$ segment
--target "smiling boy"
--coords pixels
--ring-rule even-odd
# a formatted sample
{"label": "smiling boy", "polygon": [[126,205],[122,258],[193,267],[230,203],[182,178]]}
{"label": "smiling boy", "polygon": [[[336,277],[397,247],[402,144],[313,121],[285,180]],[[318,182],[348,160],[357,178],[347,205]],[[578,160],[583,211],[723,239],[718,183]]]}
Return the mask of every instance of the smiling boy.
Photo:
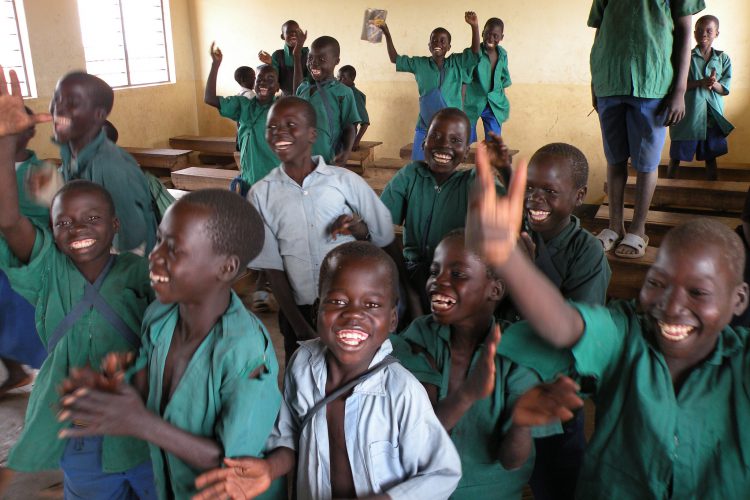
{"label": "smiling boy", "polygon": [[229,463],[233,468],[211,471],[198,479],[198,485],[208,489],[198,499],[228,496],[235,498],[253,497],[271,481],[296,469],[298,499],[344,498],[397,499],[405,498],[447,498],[453,492],[460,476],[460,463],[453,444],[433,412],[424,389],[412,375],[389,356],[392,347],[387,337],[397,324],[398,276],[395,264],[386,253],[367,242],[350,242],[336,248],[327,255],[321,268],[318,331],[320,338],[303,343],[289,365],[285,376],[284,403],[269,444],[273,450],[265,460],[242,459]]}
{"label": "smiling boy", "polygon": [[293,20],[288,20],[282,25],[280,38],[284,41],[284,47],[269,54],[263,51],[259,53],[260,60],[265,64],[272,65],[276,70],[278,74],[279,86],[284,96],[293,96],[298,85],[294,85],[294,62],[298,57],[302,63],[303,79],[309,78],[309,72],[304,63],[307,61],[309,50],[302,42],[299,52],[295,56],[294,51],[298,41],[298,34],[300,30],[299,24]]}

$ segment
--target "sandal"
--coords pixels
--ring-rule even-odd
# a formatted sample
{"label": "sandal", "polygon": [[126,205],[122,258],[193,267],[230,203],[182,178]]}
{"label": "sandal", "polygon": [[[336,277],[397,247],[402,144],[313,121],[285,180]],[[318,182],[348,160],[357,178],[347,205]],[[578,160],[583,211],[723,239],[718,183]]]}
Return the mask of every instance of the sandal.
{"label": "sandal", "polygon": [[605,253],[610,251],[621,239],[619,234],[609,228],[605,228],[596,235],[596,237],[602,245]]}
{"label": "sandal", "polygon": [[[626,233],[625,237],[621,241],[614,252],[617,257],[627,259],[638,259],[644,257],[649,240],[648,236],[641,237],[633,233]],[[624,253],[621,251],[621,247],[628,247],[636,250],[637,252],[633,254],[629,253]]]}

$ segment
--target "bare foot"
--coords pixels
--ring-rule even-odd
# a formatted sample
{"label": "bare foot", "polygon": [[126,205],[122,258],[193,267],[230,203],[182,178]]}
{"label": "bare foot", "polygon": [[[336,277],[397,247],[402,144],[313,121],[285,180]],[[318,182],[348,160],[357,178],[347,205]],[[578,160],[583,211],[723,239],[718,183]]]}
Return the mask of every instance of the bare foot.
{"label": "bare foot", "polygon": [[30,384],[33,380],[29,374],[22,370],[19,372],[15,370],[8,370],[9,374],[5,382],[0,387],[0,399],[10,391]]}

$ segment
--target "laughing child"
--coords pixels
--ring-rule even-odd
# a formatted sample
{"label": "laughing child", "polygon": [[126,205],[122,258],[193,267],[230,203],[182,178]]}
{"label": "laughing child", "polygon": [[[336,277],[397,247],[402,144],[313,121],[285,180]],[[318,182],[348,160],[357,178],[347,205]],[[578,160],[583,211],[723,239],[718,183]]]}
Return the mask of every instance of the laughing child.
{"label": "laughing child", "polygon": [[143,346],[134,367],[133,386],[122,384],[114,394],[82,388],[62,399],[64,409],[59,418],[85,422],[86,427],[68,427],[61,432],[61,437],[100,435],[134,436],[149,443],[159,498],[186,498],[195,492],[194,479],[200,472],[219,466],[225,457],[261,456],[276,417],[281,399],[277,385],[278,367],[270,337],[261,322],[246,309],[230,288],[236,276],[261,249],[263,242],[262,221],[254,208],[241,197],[227,190],[209,189],[187,194],[170,207],[160,225],[157,244],[149,257],[150,279],[158,300],[146,312],[143,323]]}
{"label": "laughing child", "polygon": [[[467,238],[504,281],[531,328],[512,328],[503,338],[504,353],[512,359],[530,356],[527,340],[532,331],[571,358],[575,372],[592,380],[590,389],[597,407],[597,425],[587,449],[577,487],[578,498],[742,498],[750,489],[750,471],[747,467],[750,433],[745,423],[750,413],[750,399],[745,383],[750,379],[750,357],[748,331],[727,326],[734,315],[744,311],[748,302],[748,286],[743,280],[744,250],[738,236],[725,226],[702,218],[673,229],[665,238],[643,284],[638,301],[612,301],[607,307],[567,302],[559,291],[516,247],[516,236],[521,226],[526,175],[524,165],[514,174],[509,197],[498,199],[493,191],[492,175],[483,150],[478,151],[479,189],[469,211]],[[564,400],[575,395],[576,386],[555,384],[528,392],[518,400],[513,421],[520,425],[546,422],[571,405]],[[552,360],[547,357],[532,360],[538,365]]]}
{"label": "laughing child", "polygon": [[412,375],[389,355],[392,349],[388,336],[397,324],[398,274],[395,264],[386,253],[368,242],[350,242],[334,249],[326,257],[321,268],[317,339],[304,342],[287,367],[282,408],[268,445],[272,450],[266,459],[245,459],[226,461],[227,468],[211,471],[198,478],[198,486],[207,488],[197,499],[222,498],[245,499],[261,493],[272,480],[296,470],[297,499],[345,498],[399,499],[414,498],[447,499],[460,479],[461,467],[455,448],[432,410],[425,390]]}
{"label": "laughing child", "polygon": [[249,99],[240,96],[220,97],[216,95],[216,83],[218,71],[223,58],[221,50],[212,43],[211,50],[212,65],[207,79],[204,102],[218,109],[221,115],[238,123],[238,137],[240,156],[240,173],[241,193],[244,197],[251,186],[266,175],[281,162],[271,149],[265,139],[265,128],[268,112],[275,99],[275,95],[278,90],[278,77],[273,67],[266,65],[260,67],[255,82],[255,98]]}
{"label": "laughing child", "polygon": [[263,51],[259,53],[260,60],[265,64],[272,65],[276,70],[278,74],[279,86],[284,96],[291,96],[295,95],[296,86],[294,84],[294,66],[295,58],[299,57],[302,63],[303,79],[309,78],[309,72],[305,64],[307,60],[309,51],[307,47],[302,46],[297,56],[293,55],[298,40],[297,35],[300,30],[299,24],[293,20],[288,20],[282,25],[280,38],[284,41],[284,47],[269,54]]}
{"label": "laughing child", "polygon": [[441,109],[448,107],[462,109],[462,85],[464,81],[470,81],[472,71],[477,64],[480,47],[478,21],[475,13],[466,11],[464,20],[471,26],[472,34],[471,48],[465,50],[460,54],[446,55],[451,47],[451,35],[445,28],[439,27],[434,29],[430,35],[428,45],[431,56],[404,56],[397,53],[388,26],[384,23],[381,28],[386,38],[388,54],[391,62],[396,65],[396,71],[413,73],[418,86],[420,110],[413,140],[411,160],[425,160],[426,156],[422,149],[428,127],[435,113]]}
{"label": "laughing child", "polygon": [[140,343],[140,325],[145,309],[154,296],[149,285],[146,259],[130,253],[114,256],[110,252],[119,225],[112,198],[102,186],[86,181],[69,182],[55,195],[50,208],[51,228],[36,226],[20,212],[14,165],[17,135],[44,118],[25,114],[16,72],[9,72],[13,95],[7,95],[5,78],[0,67],[0,231],[12,254],[1,262],[13,288],[35,307],[37,333],[49,354],[39,372],[29,400],[23,431],[8,457],[8,467],[13,470],[30,471],[63,469],[65,496],[73,498],[156,498],[153,475],[146,445],[137,439],[100,437],[60,440],[56,435],[65,426],[56,419],[59,395],[56,390],[73,368],[89,365],[98,366],[103,356],[110,351],[135,351]]}

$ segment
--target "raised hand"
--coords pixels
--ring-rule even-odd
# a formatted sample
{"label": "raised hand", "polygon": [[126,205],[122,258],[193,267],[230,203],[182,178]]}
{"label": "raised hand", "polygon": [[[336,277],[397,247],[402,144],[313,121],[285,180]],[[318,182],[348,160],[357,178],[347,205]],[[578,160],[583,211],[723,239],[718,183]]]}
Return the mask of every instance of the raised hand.
{"label": "raised hand", "polygon": [[466,395],[474,401],[480,400],[490,396],[495,388],[496,378],[495,354],[501,338],[501,333],[500,328],[497,324],[488,335],[486,339],[480,356],[476,363],[463,383],[463,390]]}
{"label": "raised hand", "polygon": [[262,50],[258,52],[258,56],[259,60],[264,64],[271,65],[272,63],[272,56],[267,52]]}
{"label": "raised hand", "polygon": [[224,458],[225,467],[208,471],[196,478],[195,485],[200,492],[191,498],[194,500],[223,500],[227,498],[234,500],[247,500],[255,497],[267,490],[271,483],[271,474],[269,465],[266,460],[255,458],[246,458],[236,459]]}
{"label": "raised hand", "polygon": [[296,29],[296,34],[297,42],[293,49],[293,54],[296,55],[302,54],[301,53],[307,38],[307,31],[302,31],[302,28]]}
{"label": "raised hand", "polygon": [[484,258],[488,265],[499,267],[505,263],[515,247],[521,229],[526,189],[527,165],[522,159],[512,177],[507,196],[501,198],[496,194],[494,177],[492,173],[486,146],[481,143],[476,150],[476,177],[469,204],[466,225],[466,246]]}
{"label": "raised hand", "polygon": [[379,27],[385,36],[388,37],[391,35],[388,27],[387,24],[383,20],[382,24],[375,23],[375,26]]}
{"label": "raised hand", "polygon": [[22,93],[19,81],[16,73],[13,69],[9,71],[10,86],[10,94],[8,91],[8,82],[6,81],[4,69],[0,65],[0,137],[18,134],[39,123],[51,121],[51,115],[46,113],[40,113],[28,115],[24,107]]}
{"label": "raised hand", "polygon": [[523,427],[530,427],[550,424],[558,420],[566,421],[574,416],[573,411],[583,406],[583,400],[576,394],[580,387],[569,377],[561,376],[554,383],[537,385],[522,395],[515,404],[512,417],[514,424]]}
{"label": "raised hand", "polygon": [[210,52],[211,58],[213,63],[217,64],[221,63],[223,59],[223,55],[220,48],[217,46],[215,41],[211,43]]}
{"label": "raised hand", "polygon": [[465,14],[465,22],[473,27],[478,27],[478,18],[475,12],[471,11],[466,11]]}

